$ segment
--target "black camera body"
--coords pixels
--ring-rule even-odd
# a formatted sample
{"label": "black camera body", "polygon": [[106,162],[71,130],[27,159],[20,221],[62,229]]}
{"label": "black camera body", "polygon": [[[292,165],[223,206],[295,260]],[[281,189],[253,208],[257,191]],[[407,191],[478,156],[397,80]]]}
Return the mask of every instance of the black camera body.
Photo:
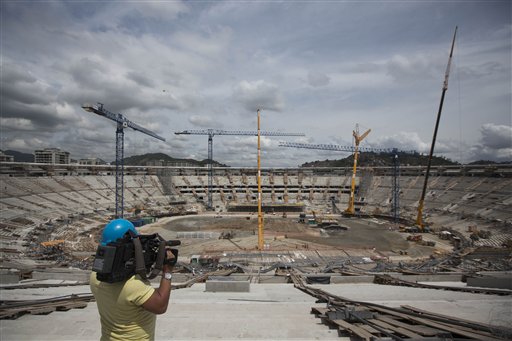
{"label": "black camera body", "polygon": [[166,260],[165,253],[167,246],[171,246],[180,245],[180,240],[166,241],[158,234],[146,235],[136,235],[127,233],[123,237],[105,245],[99,245],[97,249],[94,262],[92,268],[97,274],[97,280],[110,283],[120,282],[125,280],[136,274],[140,274],[145,280],[151,272],[149,279],[153,278],[162,268],[164,262],[173,265],[177,262],[178,249],[171,249],[175,257],[172,262]]}

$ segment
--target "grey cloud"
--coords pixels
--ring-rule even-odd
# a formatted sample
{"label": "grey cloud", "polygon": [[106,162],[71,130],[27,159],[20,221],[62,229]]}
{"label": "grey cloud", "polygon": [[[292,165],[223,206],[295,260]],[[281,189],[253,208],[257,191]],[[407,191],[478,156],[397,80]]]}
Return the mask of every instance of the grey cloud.
{"label": "grey cloud", "polygon": [[[443,69],[443,64],[440,59],[436,59],[434,56],[418,55],[410,57],[406,57],[401,55],[395,55],[386,63],[387,69],[387,73],[397,81],[415,81],[426,77],[433,78],[437,77],[439,78],[442,73],[439,71]],[[447,57],[446,59],[445,64],[447,61]]]}
{"label": "grey cloud", "polygon": [[11,84],[20,82],[25,83],[33,83],[38,80],[27,71],[28,70],[23,69],[16,65],[11,63],[4,63],[1,67],[1,78],[3,84]]}
{"label": "grey cloud", "polygon": [[483,125],[481,129],[482,138],[481,140],[483,145],[489,148],[495,149],[512,148],[512,126],[500,125],[489,123]]}
{"label": "grey cloud", "polygon": [[496,76],[506,75],[510,73],[510,66],[496,61],[495,61],[474,65],[469,65],[461,66],[459,70],[461,76],[465,79],[472,78],[479,79],[483,77]]}
{"label": "grey cloud", "polygon": [[102,81],[107,79],[109,69],[107,65],[103,65],[103,61],[95,60],[86,57],[80,59],[69,66],[69,72],[79,86],[84,87],[94,87],[98,85]]}
{"label": "grey cloud", "polygon": [[[45,105],[49,104],[54,97],[48,93],[48,90],[36,85],[35,83],[23,83],[19,82],[13,83],[6,83],[2,82],[2,90],[0,96],[2,103],[10,102],[14,102],[29,105],[33,105],[37,104],[41,105]],[[9,112],[5,111],[5,115],[9,115]]]}
{"label": "grey cloud", "polygon": [[192,125],[204,128],[210,128],[218,126],[218,124],[212,117],[208,116],[205,116],[193,115],[188,118],[188,120]]}
{"label": "grey cloud", "polygon": [[481,134],[480,142],[470,148],[470,160],[476,160],[508,161],[507,162],[512,161],[512,126],[502,125],[498,125],[491,123],[483,124],[480,130]]}
{"label": "grey cloud", "polygon": [[284,101],[281,93],[276,85],[270,84],[262,80],[251,82],[243,81],[238,84],[234,92],[233,97],[242,104],[245,109],[253,112],[259,109],[264,110],[282,111],[284,108]]}
{"label": "grey cloud", "polygon": [[399,132],[399,133],[389,136],[382,137],[377,139],[375,143],[372,143],[371,147],[376,148],[395,148],[406,151],[411,151],[413,150],[419,153],[429,152],[430,148],[430,144],[422,141],[418,133],[414,132]]}
{"label": "grey cloud", "polygon": [[[297,4],[265,2],[156,2],[151,4],[110,2],[83,3],[61,1],[43,2],[2,2],[2,128],[2,139],[18,146],[53,146],[67,149],[71,152],[110,155],[112,161],[115,127],[113,123],[85,112],[79,106],[85,102],[102,102],[110,111],[123,113],[131,120],[152,130],[172,134],[171,129],[188,129],[190,124],[205,128],[214,123],[229,125],[229,129],[253,130],[255,126],[255,109],[263,109],[262,130],[281,127],[286,131],[304,131],[318,143],[336,142],[330,137],[342,134],[350,145],[350,132],[356,121],[374,128],[367,142],[376,140],[389,148],[398,145],[428,151],[432,131],[425,131],[425,112],[434,113],[447,60],[447,51],[453,28],[453,16],[436,16],[440,6],[429,3],[396,3],[355,5],[349,2],[333,2]],[[453,74],[459,76],[465,121],[464,132],[468,145],[479,145],[474,151],[486,151],[490,155],[507,153],[503,140],[497,138],[493,129],[484,129],[479,140],[483,108],[492,123],[508,124],[503,118],[510,106],[510,15],[510,5],[483,4],[451,5],[447,9],[456,9],[460,25],[460,46],[456,45]],[[226,138],[216,140],[216,155],[240,164],[255,165],[255,142]],[[206,155],[206,137],[176,137],[163,147],[149,143],[149,148],[156,146],[174,156]],[[318,158],[316,151],[275,150],[272,143],[263,147],[264,164],[286,165],[300,157],[304,161]],[[444,120],[435,153],[449,151],[454,145],[445,138],[456,136],[459,128],[453,120]],[[446,101],[447,117],[456,97],[457,91],[451,91]],[[370,23],[360,27],[356,35],[346,34],[361,20]],[[416,135],[392,135],[401,130],[416,131]],[[220,141],[238,142],[230,149],[221,145]],[[282,111],[283,115],[265,114],[265,110]],[[134,146],[145,149],[145,143],[134,140]],[[250,19],[256,17],[262,19],[256,27]],[[458,85],[454,76],[451,86]]]}
{"label": "grey cloud", "polygon": [[126,74],[127,78],[132,80],[139,85],[147,87],[154,87],[154,82],[149,78],[139,73],[132,71],[131,71]]}
{"label": "grey cloud", "polygon": [[160,19],[167,20],[172,19],[181,13],[188,12],[188,9],[182,1],[175,1],[169,2],[164,2],[135,2],[131,8],[136,11],[144,18]]}
{"label": "grey cloud", "polygon": [[308,84],[314,87],[320,87],[328,85],[330,81],[330,79],[327,75],[323,74],[324,73],[310,71],[308,74]]}
{"label": "grey cloud", "polygon": [[473,145],[470,149],[471,160],[483,160],[487,161],[487,160],[499,162],[512,162],[512,148],[495,149],[489,148],[483,145]]}
{"label": "grey cloud", "polygon": [[[59,126],[65,123],[66,118],[59,117],[55,106],[47,105],[27,105],[20,103],[15,103],[11,101],[7,101],[2,107],[2,116],[8,118],[26,119],[33,123],[34,130],[40,129],[53,131],[61,127]],[[11,129],[15,129],[17,127],[11,127]]]}
{"label": "grey cloud", "polygon": [[9,103],[6,110],[2,110],[3,117],[16,117],[14,116],[10,116],[9,107],[10,103],[22,103],[28,105],[40,104],[45,105],[49,104],[54,97],[51,92],[50,88],[37,80],[37,78],[28,73],[26,70],[22,70],[21,68],[10,63],[2,65],[1,80],[1,87],[0,98],[2,103]]}

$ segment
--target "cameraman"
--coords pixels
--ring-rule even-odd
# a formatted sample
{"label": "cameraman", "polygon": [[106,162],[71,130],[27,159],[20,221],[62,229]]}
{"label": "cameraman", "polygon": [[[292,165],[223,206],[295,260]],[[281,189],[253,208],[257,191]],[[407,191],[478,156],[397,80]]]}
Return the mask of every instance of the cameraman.
{"label": "cameraman", "polygon": [[[90,288],[96,300],[101,322],[102,330],[101,340],[154,340],[155,336],[156,314],[162,314],[166,312],[170,296],[171,286],[171,273],[173,266],[167,263],[175,264],[175,256],[171,251],[167,251],[167,259],[163,266],[163,272],[159,287],[155,290],[147,279],[143,279],[138,275],[134,275],[124,281],[113,283],[99,281],[96,276],[96,272],[92,272],[90,278]],[[103,232],[101,244],[106,245],[124,236],[130,230],[138,234],[131,222],[123,219],[116,219],[107,224]]]}

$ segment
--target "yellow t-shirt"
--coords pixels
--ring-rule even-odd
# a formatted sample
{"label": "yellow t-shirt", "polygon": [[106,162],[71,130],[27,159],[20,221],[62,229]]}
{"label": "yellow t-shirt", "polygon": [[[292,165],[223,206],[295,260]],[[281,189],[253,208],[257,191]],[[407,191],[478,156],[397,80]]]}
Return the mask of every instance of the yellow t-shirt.
{"label": "yellow t-shirt", "polygon": [[96,277],[96,272],[92,271],[90,278],[90,288],[96,300],[101,322],[102,330],[102,335],[101,340],[154,340],[155,336],[156,315],[141,307],[151,296],[155,290],[148,281],[142,280],[139,275],[133,276],[124,282],[113,283],[109,283],[98,281]]}

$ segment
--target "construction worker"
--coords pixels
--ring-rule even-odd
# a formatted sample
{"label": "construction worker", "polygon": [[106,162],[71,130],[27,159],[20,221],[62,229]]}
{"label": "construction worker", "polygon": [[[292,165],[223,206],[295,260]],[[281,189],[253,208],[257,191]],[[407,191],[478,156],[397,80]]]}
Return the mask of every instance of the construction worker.
{"label": "construction worker", "polygon": [[[142,279],[140,275],[134,275],[124,281],[113,283],[99,281],[96,276],[96,272],[92,272],[90,278],[90,288],[96,300],[100,317],[102,333],[101,340],[154,340],[155,336],[156,315],[166,313],[170,296],[172,272],[173,266],[167,263],[173,263],[175,257],[171,251],[167,251],[167,259],[163,266],[163,272],[158,289],[154,289],[148,280]],[[101,242],[104,246],[122,237],[130,230],[138,234],[133,224],[125,219],[116,219],[107,224],[103,230]]]}

